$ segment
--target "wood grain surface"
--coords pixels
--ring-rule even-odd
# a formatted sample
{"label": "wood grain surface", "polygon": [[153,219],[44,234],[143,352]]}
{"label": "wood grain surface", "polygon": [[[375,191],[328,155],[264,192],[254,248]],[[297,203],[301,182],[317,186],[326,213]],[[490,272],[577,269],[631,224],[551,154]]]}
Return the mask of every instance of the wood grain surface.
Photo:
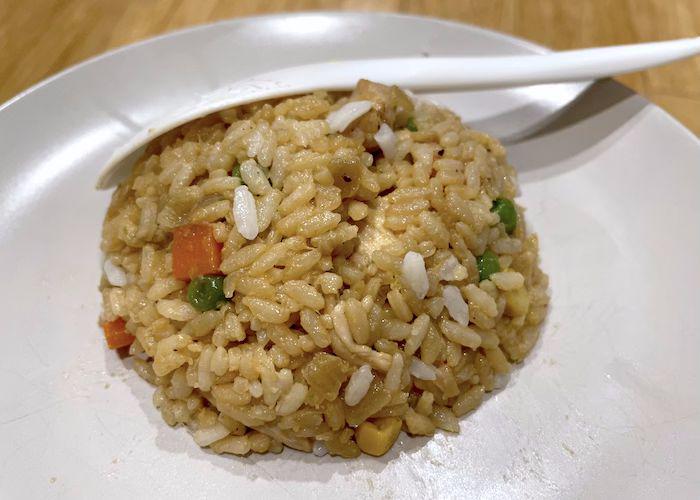
{"label": "wood grain surface", "polygon": [[[658,40],[700,35],[700,0],[387,0],[50,0],[0,0],[0,103],[37,82],[67,67],[110,49],[169,31],[228,18],[276,12],[308,10],[353,10],[398,12],[433,16],[465,22],[514,34],[557,49],[563,49]],[[618,79],[667,110],[695,133],[700,135],[700,57],[639,73],[622,76]]]}

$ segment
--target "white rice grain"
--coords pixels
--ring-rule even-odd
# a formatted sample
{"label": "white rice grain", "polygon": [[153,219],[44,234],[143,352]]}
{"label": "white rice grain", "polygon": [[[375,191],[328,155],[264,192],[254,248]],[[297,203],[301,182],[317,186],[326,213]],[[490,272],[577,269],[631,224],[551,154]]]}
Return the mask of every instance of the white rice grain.
{"label": "white rice grain", "polygon": [[122,267],[115,264],[109,259],[104,260],[103,270],[108,281],[112,286],[121,287],[125,286],[128,282],[126,272]]}
{"label": "white rice grain", "polygon": [[206,447],[215,442],[222,439],[230,434],[230,430],[221,423],[217,423],[215,426],[201,429],[198,430],[193,433],[193,440],[201,447]]}
{"label": "white rice grain", "polygon": [[434,367],[425,363],[419,359],[413,356],[410,367],[410,374],[414,377],[421,380],[425,380],[429,381],[436,380],[437,376]]}
{"label": "white rice grain", "polygon": [[372,101],[361,100],[363,101],[350,101],[338,109],[329,113],[326,119],[331,133],[338,132],[343,132],[352,122],[366,113],[373,107]]}
{"label": "white rice grain", "polygon": [[395,157],[397,145],[397,139],[396,135],[389,125],[382,123],[374,138],[381,149],[386,159],[391,160]]}
{"label": "white rice grain", "polygon": [[415,294],[417,298],[422,300],[426,295],[429,287],[429,283],[424,261],[423,256],[416,252],[408,251],[404,257],[402,265],[402,274],[405,281],[411,288]]}
{"label": "white rice grain", "polygon": [[277,415],[284,416],[291,414],[301,407],[308,391],[308,387],[306,385],[299,383],[294,383],[287,393],[283,395],[277,403],[276,410]]}
{"label": "white rice grain", "polygon": [[366,394],[374,377],[370,365],[364,364],[352,374],[345,390],[345,403],[349,406],[354,406],[358,404]]}
{"label": "white rice grain", "polygon": [[443,295],[444,303],[451,317],[461,325],[467,326],[469,322],[469,310],[468,305],[465,301],[460,291],[457,287],[451,285],[443,287]]}
{"label": "white rice grain", "polygon": [[252,240],[256,238],[258,234],[258,225],[255,200],[253,196],[250,192],[247,186],[243,185],[236,188],[234,193],[233,216],[237,230],[242,236],[248,240]]}

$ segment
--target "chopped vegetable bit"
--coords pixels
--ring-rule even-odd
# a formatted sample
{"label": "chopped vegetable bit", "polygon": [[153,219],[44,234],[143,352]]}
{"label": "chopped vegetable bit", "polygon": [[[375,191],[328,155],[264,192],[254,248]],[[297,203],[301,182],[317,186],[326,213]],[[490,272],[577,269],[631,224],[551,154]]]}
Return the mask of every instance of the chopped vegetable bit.
{"label": "chopped vegetable bit", "polygon": [[414,117],[409,117],[407,120],[406,127],[409,131],[415,132],[419,129],[418,128],[415,122]]}
{"label": "chopped vegetable bit", "polygon": [[231,176],[235,177],[242,178],[240,170],[240,164],[236,163],[233,167],[231,174]]}
{"label": "chopped vegetable bit", "polygon": [[487,249],[483,254],[476,259],[479,273],[479,280],[482,281],[488,279],[493,274],[500,271],[500,266],[498,256],[492,251]]}
{"label": "chopped vegetable bit", "polygon": [[223,276],[200,276],[192,280],[189,285],[187,294],[188,300],[193,307],[201,312],[217,308],[220,303],[226,300],[224,293],[223,286],[224,279]]}
{"label": "chopped vegetable bit", "polygon": [[172,259],[173,275],[179,280],[189,280],[195,277],[208,274],[218,274],[221,261],[221,244],[215,240],[212,227],[207,224],[191,224],[173,229]]}
{"label": "chopped vegetable bit", "polygon": [[513,203],[511,200],[503,198],[498,198],[493,201],[491,211],[497,214],[504,225],[507,233],[510,234],[515,230],[517,223],[517,212]]}
{"label": "chopped vegetable bit", "polygon": [[135,337],[126,331],[126,322],[121,318],[117,318],[116,320],[103,323],[102,326],[107,344],[110,349],[115,349],[131,345],[135,339]]}

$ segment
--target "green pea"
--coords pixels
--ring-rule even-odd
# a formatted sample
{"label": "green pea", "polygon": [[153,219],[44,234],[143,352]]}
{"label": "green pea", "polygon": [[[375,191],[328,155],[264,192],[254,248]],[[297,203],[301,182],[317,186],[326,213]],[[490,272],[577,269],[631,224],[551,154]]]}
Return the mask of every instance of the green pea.
{"label": "green pea", "polygon": [[201,312],[217,308],[220,303],[226,300],[223,289],[223,284],[224,280],[223,276],[217,276],[205,275],[193,279],[189,284],[187,294],[188,300],[193,307]]}
{"label": "green pea", "polygon": [[504,225],[507,233],[512,234],[516,227],[517,223],[517,212],[513,203],[511,200],[503,198],[498,198],[493,201],[491,211],[497,214]]}
{"label": "green pea", "polygon": [[418,129],[418,128],[415,122],[414,117],[409,117],[406,124],[406,128],[411,131],[415,133]]}
{"label": "green pea", "polygon": [[231,174],[234,178],[235,177],[241,178],[240,168],[240,164],[236,163],[233,167]]}
{"label": "green pea", "polygon": [[479,280],[482,281],[489,278],[493,274],[500,271],[500,266],[498,257],[492,250],[486,250],[482,255],[476,258],[478,271],[479,271]]}

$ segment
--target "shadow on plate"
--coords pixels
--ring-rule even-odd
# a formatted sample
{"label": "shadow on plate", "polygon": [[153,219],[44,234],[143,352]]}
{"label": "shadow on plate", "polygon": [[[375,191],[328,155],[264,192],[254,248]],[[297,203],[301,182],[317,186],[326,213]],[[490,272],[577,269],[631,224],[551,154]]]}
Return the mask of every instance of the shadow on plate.
{"label": "shadow on plate", "polygon": [[[518,134],[518,139],[504,141],[509,158],[525,181],[542,179],[559,175],[574,169],[593,159],[608,147],[625,129],[627,124],[648,105],[647,101],[626,87],[612,80],[607,79],[593,83],[573,102],[547,119]],[[508,115],[527,112],[520,108],[505,114],[490,118],[489,121],[510,119]],[[473,124],[477,129],[480,124]]]}

